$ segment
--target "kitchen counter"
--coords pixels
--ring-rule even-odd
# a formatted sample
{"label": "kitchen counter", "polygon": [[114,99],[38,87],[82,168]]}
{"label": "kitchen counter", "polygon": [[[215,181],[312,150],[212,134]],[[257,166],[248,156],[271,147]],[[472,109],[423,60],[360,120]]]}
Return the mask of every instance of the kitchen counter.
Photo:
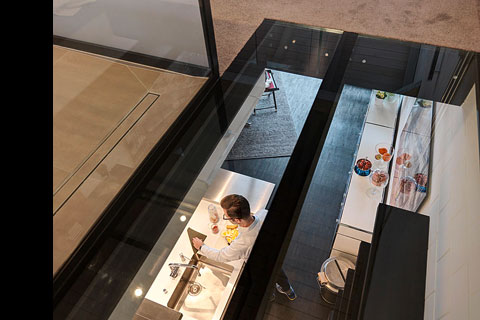
{"label": "kitchen counter", "polygon": [[[186,230],[190,228],[206,235],[205,244],[214,248],[220,249],[228,245],[227,241],[221,234],[226,228],[227,221],[222,219],[223,211],[219,204],[220,199],[225,195],[234,193],[243,195],[249,200],[252,213],[265,208],[273,191],[274,184],[222,169],[220,169],[204,197],[200,202],[188,223],[180,236],[150,288],[146,294],[145,298],[166,307],[186,268],[181,267],[176,278],[170,277],[170,271],[169,263],[188,263],[188,261],[182,262],[180,253],[189,258],[193,257],[194,252]],[[220,297],[219,301],[212,301],[212,306],[215,310],[213,317],[209,314],[208,319],[222,319],[225,310],[235,289],[238,280],[245,264],[245,260],[238,260],[227,263],[234,268]],[[220,230],[216,235],[212,233],[207,209],[209,204],[214,204],[220,217],[218,225]],[[183,319],[204,319],[205,315],[200,309],[195,317],[184,314]]]}
{"label": "kitchen counter", "polygon": [[[367,192],[372,186],[368,176],[361,176],[353,172],[346,199],[341,220],[342,224],[355,227],[369,232],[373,232],[375,214],[378,204],[382,201],[383,189],[375,197],[371,198],[367,196]],[[375,145],[380,142],[393,142],[394,129],[366,122],[357,154],[357,159],[366,157],[373,162],[375,151]]]}
{"label": "kitchen counter", "polygon": [[428,173],[430,133],[431,127],[432,108],[424,108],[415,105],[417,99],[413,97],[398,95],[395,101],[382,103],[374,97],[377,90],[372,90],[369,106],[355,161],[367,157],[371,160],[374,167],[375,144],[382,142],[394,143],[394,152],[391,167],[388,171],[389,179],[387,186],[380,191],[375,197],[369,197],[366,193],[372,186],[368,176],[358,176],[352,168],[351,179],[345,197],[343,209],[330,256],[341,256],[355,263],[361,240],[370,243],[372,238],[378,205],[383,202],[384,194],[386,197],[386,203],[398,207],[414,212],[426,193],[412,192],[408,201],[403,202],[403,207],[396,203],[399,193],[400,178],[406,174],[395,162],[396,157],[404,152],[412,154],[412,167],[407,171],[418,172]]}
{"label": "kitchen counter", "polygon": [[396,95],[396,99],[389,101],[380,100],[375,97],[377,90],[372,90],[365,122],[358,147],[354,163],[352,164],[351,179],[345,197],[341,216],[330,256],[338,256],[346,258],[355,263],[360,243],[360,241],[370,242],[375,221],[375,217],[378,204],[382,202],[382,198],[385,191],[383,188],[374,198],[367,195],[368,190],[373,187],[368,176],[361,176],[355,173],[353,167],[358,159],[363,158],[368,158],[372,163],[375,170],[374,157],[376,152],[374,147],[379,143],[384,142],[389,143],[393,143],[399,107],[404,101],[404,97],[400,95]]}

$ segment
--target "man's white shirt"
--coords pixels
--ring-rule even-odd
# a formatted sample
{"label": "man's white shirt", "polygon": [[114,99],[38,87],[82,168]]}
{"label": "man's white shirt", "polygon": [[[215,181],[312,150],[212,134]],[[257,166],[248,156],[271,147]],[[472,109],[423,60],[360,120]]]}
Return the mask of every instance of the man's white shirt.
{"label": "man's white shirt", "polygon": [[239,234],[231,244],[219,250],[210,247],[204,244],[199,251],[203,255],[210,259],[221,262],[227,262],[242,259],[247,260],[260,230],[267,212],[267,210],[263,209],[252,215],[256,218],[249,227],[242,227],[238,226]]}

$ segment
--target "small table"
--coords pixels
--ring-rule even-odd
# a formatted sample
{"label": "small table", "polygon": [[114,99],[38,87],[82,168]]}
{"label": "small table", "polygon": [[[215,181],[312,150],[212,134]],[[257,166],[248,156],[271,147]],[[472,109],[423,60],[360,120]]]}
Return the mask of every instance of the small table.
{"label": "small table", "polygon": [[275,94],[275,91],[279,90],[279,89],[274,78],[272,70],[266,68],[265,73],[265,82],[266,82],[271,79],[272,80],[269,85],[269,86],[264,89],[264,93],[261,95],[267,94],[269,97],[271,93],[272,94],[273,94],[274,105],[272,106],[260,108],[254,108],[254,115],[257,109],[258,110],[259,110],[271,108],[275,108],[275,111],[277,111],[277,106]]}

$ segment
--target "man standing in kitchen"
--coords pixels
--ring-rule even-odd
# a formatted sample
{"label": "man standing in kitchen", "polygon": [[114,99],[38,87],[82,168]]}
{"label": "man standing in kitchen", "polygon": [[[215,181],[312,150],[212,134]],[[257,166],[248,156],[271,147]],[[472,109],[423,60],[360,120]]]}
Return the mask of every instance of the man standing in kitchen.
{"label": "man standing in kitchen", "polygon": [[[227,262],[240,259],[248,259],[253,246],[264,220],[267,210],[263,209],[258,211],[255,215],[251,215],[249,201],[243,196],[235,194],[225,196],[219,203],[224,212],[223,219],[228,220],[239,227],[239,235],[232,241],[230,245],[218,250],[205,245],[202,240],[196,237],[192,239],[193,246],[203,255],[210,259],[221,262]],[[291,300],[295,299],[296,295],[288,280],[288,278],[282,268],[277,279],[276,287],[277,291],[287,296]]]}

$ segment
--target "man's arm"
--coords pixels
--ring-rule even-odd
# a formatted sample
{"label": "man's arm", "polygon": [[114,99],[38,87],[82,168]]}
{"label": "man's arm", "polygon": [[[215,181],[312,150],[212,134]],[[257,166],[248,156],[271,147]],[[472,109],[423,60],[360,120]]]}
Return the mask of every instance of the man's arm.
{"label": "man's arm", "polygon": [[204,244],[200,239],[196,240],[195,237],[193,240],[194,246],[198,249],[200,253],[204,255],[208,258],[216,261],[223,262],[227,262],[240,259],[244,257],[247,250],[248,246],[243,245],[242,241],[236,241],[240,239],[237,239],[229,245],[219,250],[208,246]]}

